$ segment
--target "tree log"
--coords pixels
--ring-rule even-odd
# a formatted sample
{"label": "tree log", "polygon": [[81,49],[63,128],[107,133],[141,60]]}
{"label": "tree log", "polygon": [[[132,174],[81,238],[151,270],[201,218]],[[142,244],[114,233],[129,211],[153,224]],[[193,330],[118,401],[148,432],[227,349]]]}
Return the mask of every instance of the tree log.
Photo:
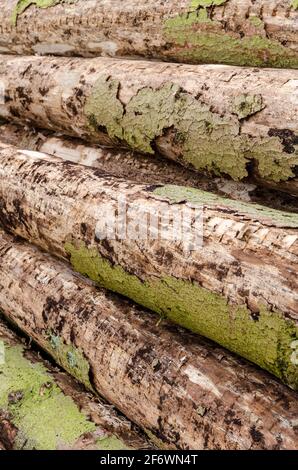
{"label": "tree log", "polygon": [[74,269],[109,289],[118,292],[188,328],[213,340],[269,370],[294,388],[298,388],[298,381],[296,353],[298,334],[297,318],[298,292],[297,260],[298,250],[298,225],[297,214],[285,213],[218,197],[195,189],[169,185],[142,185],[106,175],[99,170],[60,160],[40,153],[19,150],[3,144],[0,153],[0,222],[4,228],[71,262]]}
{"label": "tree log", "polygon": [[235,180],[249,179],[293,193],[298,195],[298,182],[296,174],[298,165],[298,112],[297,108],[298,70],[274,70],[242,69],[225,66],[192,66],[107,59],[80,59],[1,56],[0,65],[0,82],[4,90],[4,101],[0,106],[0,117],[52,130],[56,130],[103,145],[128,147],[132,149],[155,157],[155,151],[168,158],[197,171],[230,177]]}
{"label": "tree log", "polygon": [[70,372],[115,405],[127,416],[157,438],[166,448],[183,449],[289,449],[297,447],[297,432],[296,419],[298,415],[297,395],[260,370],[200,338],[191,335],[164,322],[161,326],[157,316],[141,310],[127,301],[96,288],[71,272],[66,265],[22,242],[17,242],[2,233],[0,237],[0,283],[1,287],[0,306],[7,316],[28,334]]}
{"label": "tree log", "polygon": [[45,14],[38,6],[45,6],[43,0],[0,0],[2,20],[0,28],[0,50],[5,53],[74,55],[91,56],[105,55],[155,58],[173,61],[193,63],[220,63],[240,65],[286,67],[298,68],[298,16],[296,0],[223,0],[217,1],[193,0],[149,0],[142,2],[135,0],[116,2],[112,0],[48,0],[46,6],[52,5]]}
{"label": "tree log", "polygon": [[48,131],[9,124],[3,124],[0,128],[0,138],[2,142],[24,149],[38,151],[87,166],[91,166],[118,177],[126,178],[139,183],[156,183],[181,185],[212,192],[216,194],[245,202],[255,202],[275,209],[293,212],[298,212],[298,203],[297,198],[288,194],[266,188],[261,188],[253,184],[242,182],[237,182],[223,178],[210,178],[182,167],[175,162],[170,161],[156,155],[154,159],[142,154],[137,154],[131,151],[119,149],[112,149],[91,144],[87,145],[80,139],[70,138]]}
{"label": "tree log", "polygon": [[131,429],[131,423],[118,415],[110,406],[89,394],[70,376],[40,357],[39,353],[33,350],[31,346],[9,329],[0,316],[0,344],[2,353],[0,367],[0,435],[3,446],[8,450],[90,450],[125,449],[145,446],[146,440]]}

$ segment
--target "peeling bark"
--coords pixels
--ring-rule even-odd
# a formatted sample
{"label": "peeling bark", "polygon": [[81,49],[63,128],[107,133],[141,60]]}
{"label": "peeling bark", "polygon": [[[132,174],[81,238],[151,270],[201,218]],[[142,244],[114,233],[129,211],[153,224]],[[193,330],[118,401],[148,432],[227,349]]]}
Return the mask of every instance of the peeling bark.
{"label": "peeling bark", "polygon": [[[297,263],[298,233],[297,214],[286,213],[222,198],[194,189],[168,185],[142,185],[106,175],[99,170],[78,165],[38,153],[17,150],[13,147],[3,145],[0,154],[0,222],[5,229],[33,242],[42,248],[71,262],[74,269],[109,289],[119,293],[193,331],[208,337],[270,371],[294,388],[298,385],[296,350],[298,335],[297,321],[298,289]],[[199,215],[203,215],[203,228],[198,223]],[[199,236],[203,234],[203,246],[199,246]]]}
{"label": "peeling bark", "polygon": [[238,182],[222,178],[211,178],[194,172],[182,167],[174,162],[162,158],[156,155],[153,159],[144,155],[121,149],[112,149],[91,144],[87,145],[81,139],[69,138],[52,132],[9,124],[5,124],[0,127],[0,138],[2,142],[23,149],[38,151],[87,166],[91,166],[118,177],[126,178],[139,183],[172,184],[187,186],[221,195],[245,202],[255,202],[275,209],[293,212],[298,212],[298,202],[296,197],[274,190],[258,187],[253,184]]}
{"label": "peeling bark", "polygon": [[[138,448],[150,447],[146,439],[131,429],[132,425],[127,419],[120,416],[107,404],[88,393],[70,376],[40,357],[40,354],[8,328],[2,317],[0,317],[0,341],[4,347],[4,354],[5,362],[0,364],[1,379],[0,384],[0,432],[2,445],[8,450],[96,450]],[[82,429],[86,429],[84,433],[80,433]]]}
{"label": "peeling bark", "polygon": [[42,128],[61,131],[66,134],[104,145],[129,148],[155,157],[155,151],[168,158],[199,172],[230,177],[235,180],[256,179],[260,183],[298,194],[297,174],[298,160],[298,124],[297,93],[298,71],[245,69],[223,66],[196,66],[102,59],[81,59],[25,57],[21,58],[2,56],[0,63],[0,79],[5,91],[5,103],[0,105],[0,117],[20,123],[29,123]]}
{"label": "peeling bark", "polygon": [[[222,63],[240,65],[286,67],[298,68],[298,14],[294,0],[224,0],[220,2],[192,0],[149,0],[142,2],[135,0],[116,2],[112,0],[68,0],[64,1],[48,0],[47,5],[55,4],[45,12],[32,4],[44,4],[41,0],[19,0],[20,9],[15,9],[17,1],[0,0],[0,6],[2,18],[0,29],[0,51],[7,53],[30,54],[49,54],[95,56],[101,55],[116,56],[145,57],[192,63]],[[23,12],[23,4],[32,5]],[[18,12],[17,25],[14,23]]]}
{"label": "peeling bark", "polygon": [[[176,449],[297,449],[297,395],[261,371],[201,338],[193,336],[165,322],[160,324],[157,317],[106,291],[97,289],[90,283],[72,273],[66,265],[26,244],[1,233],[0,240],[0,281],[1,287],[0,306],[6,316],[20,327],[72,374],[79,378],[83,375],[78,369],[77,357],[83,356],[90,380],[90,386],[158,440],[160,446]],[[72,348],[73,356],[64,353]]]}

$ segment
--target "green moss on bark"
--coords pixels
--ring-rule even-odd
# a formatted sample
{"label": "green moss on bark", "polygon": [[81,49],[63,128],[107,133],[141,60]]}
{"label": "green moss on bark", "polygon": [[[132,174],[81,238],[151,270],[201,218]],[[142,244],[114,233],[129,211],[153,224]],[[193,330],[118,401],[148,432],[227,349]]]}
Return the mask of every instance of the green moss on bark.
{"label": "green moss on bark", "polygon": [[[222,63],[234,65],[263,66],[298,68],[298,59],[297,52],[275,40],[267,38],[265,34],[259,33],[264,30],[262,20],[258,17],[254,15],[249,16],[247,19],[251,27],[255,27],[255,34],[241,38],[233,34],[217,32],[221,27],[220,23],[210,19],[208,15],[208,9],[219,6],[227,2],[214,2],[206,0],[206,2],[200,1],[194,1],[189,5],[189,10],[182,14],[166,19],[164,25],[164,34],[166,39],[177,45],[176,55],[180,60],[201,63]],[[196,26],[206,22],[210,23],[210,28],[198,31]],[[297,10],[297,0],[293,0],[292,5]]]}
{"label": "green moss on bark", "polygon": [[88,277],[107,289],[117,292],[154,311],[180,325],[215,341],[230,350],[248,359],[274,374],[295,389],[298,389],[298,372],[297,367],[291,360],[293,352],[291,345],[298,337],[298,329],[294,322],[286,319],[277,311],[270,311],[260,302],[259,309],[260,313],[257,321],[255,321],[246,305],[230,305],[223,296],[210,292],[194,283],[168,276],[159,279],[149,278],[143,281],[127,272],[120,266],[115,266],[101,256],[96,249],[89,249],[85,246],[74,241],[66,244],[65,249],[69,256],[74,270]]}
{"label": "green moss on bark", "polygon": [[205,205],[217,207],[220,206],[227,207],[234,210],[237,214],[245,214],[257,220],[274,225],[294,228],[298,228],[298,214],[284,211],[281,211],[257,204],[250,204],[243,202],[230,199],[197,189],[174,185],[164,185],[154,190],[154,194],[167,199],[173,203],[179,203],[185,201],[197,205],[201,207]]}
{"label": "green moss on bark", "polygon": [[95,425],[89,421],[86,416],[81,413],[71,398],[64,395],[54,382],[52,377],[41,363],[32,363],[24,357],[22,346],[7,346],[5,350],[5,363],[0,366],[0,409],[6,410],[10,415],[18,431],[14,447],[21,449],[54,450],[63,446],[72,446],[84,434],[95,430]]}
{"label": "green moss on bark", "polygon": [[219,115],[208,106],[173,82],[166,82],[159,88],[144,87],[135,94],[126,106],[122,104],[118,97],[120,82],[107,76],[101,76],[95,84],[86,102],[85,111],[88,126],[92,134],[105,129],[111,139],[117,138],[136,151],[153,155],[157,139],[170,129],[174,134],[173,143],[180,151],[179,161],[200,171],[210,172],[216,175],[227,175],[236,180],[241,180],[249,176],[247,168],[249,162],[253,161],[257,167],[260,176],[267,180],[276,182],[285,181],[295,176],[294,169],[298,164],[298,145],[294,145],[294,152],[290,154],[284,151],[282,140],[277,136],[254,138],[241,133],[241,120],[263,109],[265,104],[261,95],[242,94],[233,101],[224,116]]}
{"label": "green moss on bark", "polygon": [[52,357],[54,357],[58,364],[64,369],[74,376],[89,389],[93,390],[92,384],[90,382],[89,377],[90,367],[88,362],[81,351],[73,346],[65,344],[62,339],[58,336],[51,332],[48,335],[48,340],[43,345],[44,349],[46,349]]}

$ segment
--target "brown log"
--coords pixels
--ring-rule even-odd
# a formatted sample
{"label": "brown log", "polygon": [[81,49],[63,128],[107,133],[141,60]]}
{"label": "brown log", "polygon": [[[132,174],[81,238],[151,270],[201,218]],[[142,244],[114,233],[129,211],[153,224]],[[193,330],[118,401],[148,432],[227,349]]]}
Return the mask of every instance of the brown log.
{"label": "brown log", "polygon": [[3,449],[12,450],[92,450],[150,448],[150,444],[142,435],[131,429],[132,423],[114,411],[112,407],[102,400],[90,394],[69,375],[46,360],[41,358],[40,354],[25,340],[12,331],[0,315],[0,344],[4,354],[1,358],[0,369],[1,378],[0,383],[0,435]]}
{"label": "brown log", "polygon": [[297,395],[261,371],[201,338],[192,335],[165,322],[160,323],[157,316],[144,311],[128,302],[93,286],[71,272],[67,266],[23,242],[17,241],[2,233],[0,237],[0,284],[1,288],[0,305],[6,316],[21,328],[70,372],[106,398],[130,418],[160,440],[164,447],[178,449],[297,449]]}
{"label": "brown log", "polygon": [[106,175],[99,170],[64,161],[36,152],[18,150],[3,144],[0,153],[0,222],[4,228],[71,262],[74,269],[109,289],[124,295],[187,328],[208,337],[275,374],[295,389],[298,384],[296,353],[298,334],[297,320],[298,292],[297,260],[298,250],[298,225],[297,214],[286,213],[222,198],[194,189],[168,185],[142,185]]}
{"label": "brown log", "polygon": [[0,106],[0,117],[52,130],[56,130],[100,144],[112,146],[125,146],[154,157],[155,150],[164,156],[196,171],[229,177],[235,180],[256,179],[262,184],[276,187],[298,195],[298,184],[296,174],[298,163],[298,111],[297,106],[298,70],[250,69],[211,65],[193,66],[107,59],[80,59],[1,56],[0,61],[0,82],[4,92],[4,101]]}
{"label": "brown log", "polygon": [[81,139],[70,138],[48,131],[34,129],[11,124],[3,124],[0,128],[0,141],[24,149],[38,151],[87,166],[91,166],[118,177],[126,178],[139,183],[152,183],[173,184],[187,186],[206,191],[210,191],[220,195],[245,202],[253,202],[277,209],[294,212],[298,212],[298,203],[297,198],[285,193],[258,187],[254,184],[242,182],[237,182],[223,178],[210,178],[182,167],[174,162],[162,158],[156,155],[154,159],[134,152],[120,149],[113,149],[85,143]]}
{"label": "brown log", "polygon": [[160,58],[165,60],[195,63],[222,63],[240,65],[286,67],[298,68],[298,16],[296,0],[224,0],[220,1],[180,0],[147,0],[143,2],[136,0],[129,0],[118,2],[114,0],[48,0],[47,5],[54,5],[46,11],[34,6],[45,4],[39,0],[14,0],[0,0],[1,17],[0,34],[0,50],[7,53],[32,54],[49,54],[95,56],[100,55]]}

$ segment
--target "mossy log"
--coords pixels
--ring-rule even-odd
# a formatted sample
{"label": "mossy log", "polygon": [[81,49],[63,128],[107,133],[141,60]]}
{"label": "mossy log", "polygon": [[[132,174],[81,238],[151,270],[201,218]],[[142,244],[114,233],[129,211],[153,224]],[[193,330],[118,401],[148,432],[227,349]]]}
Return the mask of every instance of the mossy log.
{"label": "mossy log", "polygon": [[87,166],[91,166],[118,177],[126,178],[139,183],[156,183],[181,185],[212,192],[216,194],[245,202],[253,202],[280,210],[298,212],[298,198],[285,193],[243,182],[237,182],[223,178],[211,178],[182,167],[173,161],[167,160],[156,155],[154,159],[142,154],[127,150],[102,147],[86,143],[80,139],[69,138],[53,132],[10,124],[2,124],[0,128],[0,136],[1,142],[16,146],[21,149],[38,151]]}
{"label": "mossy log", "polygon": [[41,357],[39,353],[31,347],[29,343],[11,331],[0,316],[0,343],[1,351],[0,374],[0,434],[3,447],[9,450],[120,450],[146,447],[151,448],[146,439],[131,429],[132,425],[128,420],[120,416],[107,404],[90,394],[69,375],[57,368]]}
{"label": "mossy log", "polygon": [[179,449],[297,449],[297,395],[275,380],[270,375],[235,357],[215,345],[175,327],[165,321],[161,323],[156,315],[143,311],[129,302],[96,287],[71,272],[67,265],[41,252],[36,248],[1,233],[0,238],[0,306],[5,315],[29,335],[59,363],[91,389],[95,390],[118,408],[129,418],[145,429],[161,447]]}
{"label": "mossy log", "polygon": [[193,331],[208,337],[270,371],[294,388],[298,388],[297,348],[298,344],[297,306],[298,294],[297,258],[298,254],[298,215],[222,198],[199,190],[177,186],[137,184],[105,174],[99,170],[61,160],[36,152],[18,150],[11,146],[2,145],[0,153],[0,222],[4,228],[71,262],[74,269],[109,289],[117,292]]}
{"label": "mossy log", "polygon": [[[298,21],[297,0],[150,0],[143,2],[137,0],[129,0],[118,2],[114,0],[16,0],[0,0],[0,6],[2,19],[0,27],[0,50],[5,53],[97,56],[100,55],[156,58],[166,60],[193,63],[221,63],[239,65],[285,67],[298,68]],[[49,6],[46,13],[41,9]]]}
{"label": "mossy log", "polygon": [[298,195],[297,169],[298,165],[298,119],[297,106],[298,70],[246,69],[215,65],[192,66],[107,59],[80,59],[37,57],[18,57],[2,56],[0,63],[0,80],[4,93],[4,101],[0,106],[0,117],[22,124],[29,123],[45,129],[61,131],[66,134],[108,146],[125,147],[155,157],[155,152],[194,170],[220,176],[226,176],[238,181],[250,180]]}

